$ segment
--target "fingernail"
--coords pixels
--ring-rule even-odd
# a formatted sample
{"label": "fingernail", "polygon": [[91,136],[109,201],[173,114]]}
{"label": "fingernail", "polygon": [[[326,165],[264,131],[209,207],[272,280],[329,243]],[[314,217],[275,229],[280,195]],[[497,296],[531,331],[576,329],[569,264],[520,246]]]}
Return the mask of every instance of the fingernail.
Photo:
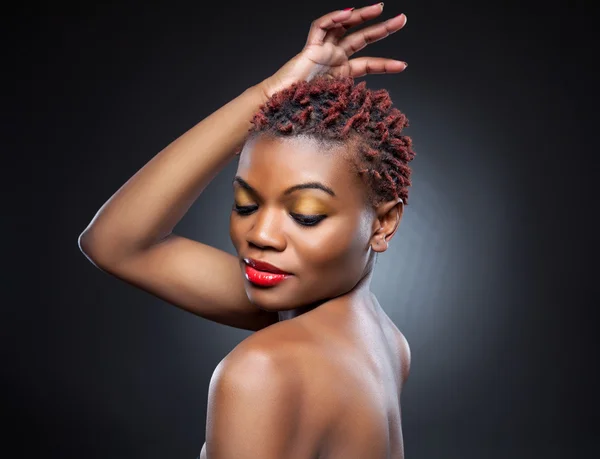
{"label": "fingernail", "polygon": [[351,11],[355,9],[354,7],[350,8],[346,8],[342,10],[344,11]]}

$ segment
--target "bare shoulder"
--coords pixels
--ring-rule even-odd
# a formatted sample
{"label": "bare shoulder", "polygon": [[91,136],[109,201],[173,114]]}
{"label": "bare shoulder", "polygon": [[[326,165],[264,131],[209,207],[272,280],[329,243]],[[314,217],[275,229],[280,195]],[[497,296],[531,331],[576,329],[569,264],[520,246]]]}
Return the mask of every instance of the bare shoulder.
{"label": "bare shoulder", "polygon": [[389,346],[392,348],[394,356],[395,364],[399,372],[400,382],[403,385],[408,378],[410,370],[411,356],[410,346],[406,338],[392,319],[381,306],[374,294],[373,299],[375,303],[379,308],[379,317]]}
{"label": "bare shoulder", "polygon": [[397,340],[398,351],[399,351],[401,357],[402,375],[402,382],[404,383],[408,378],[410,372],[411,358],[411,352],[410,347],[408,341],[402,332],[398,331]]}
{"label": "bare shoulder", "polygon": [[[240,451],[247,450],[261,458],[300,457],[309,457],[315,447],[308,443],[303,442],[297,446],[297,429],[302,420],[302,379],[295,377],[292,369],[293,358],[285,358],[281,349],[287,347],[285,338],[273,336],[273,331],[269,329],[269,333],[258,333],[246,339],[232,350],[217,366],[210,381],[208,400],[206,442],[205,454],[209,457],[215,455],[215,450],[220,452],[219,457],[237,457]],[[290,454],[298,447],[303,448],[302,454]],[[279,327],[275,324],[275,330],[288,327]]]}
{"label": "bare shoulder", "polygon": [[[265,371],[277,372],[277,378],[288,387],[288,394],[298,400],[302,398],[306,402],[310,401],[312,407],[316,401],[310,395],[322,391],[322,387],[334,387],[336,378],[336,359],[332,359],[331,350],[324,348],[322,342],[317,339],[314,331],[301,321],[297,320],[288,320],[276,323],[253,334],[236,346],[227,357],[236,361],[250,360],[252,362],[263,361],[259,365]],[[302,407],[298,407],[300,411],[304,411]]]}
{"label": "bare shoulder", "polygon": [[276,377],[280,384],[300,391],[299,382],[296,371],[299,362],[305,358],[313,347],[310,339],[310,335],[297,321],[282,321],[262,329],[251,335],[238,344],[219,364],[214,372],[234,372],[239,375],[243,375],[246,371],[251,373],[251,377]]}
{"label": "bare shoulder", "polygon": [[[244,368],[251,370],[254,374],[277,379],[290,399],[314,406],[315,400],[310,394],[317,392],[319,387],[328,387],[334,385],[324,382],[335,378],[330,377],[333,373],[331,364],[327,364],[326,352],[315,338],[314,332],[300,321],[294,320],[287,320],[276,323],[253,334],[237,345],[224,360],[231,362],[226,366],[230,369],[235,367],[243,372]],[[299,415],[308,416],[307,411],[303,405],[297,405]]]}
{"label": "bare shoulder", "polygon": [[232,350],[228,356],[235,359],[242,358],[252,355],[260,354],[272,360],[279,360],[282,364],[284,360],[292,362],[295,355],[303,351],[308,351],[312,343],[310,332],[299,321],[287,320],[285,321],[277,322],[254,333],[240,343]]}
{"label": "bare shoulder", "polygon": [[390,325],[392,331],[391,336],[389,339],[395,347],[395,352],[399,359],[399,366],[401,382],[403,385],[408,378],[410,372],[411,358],[411,350],[408,341],[405,336],[394,323],[390,317],[386,315],[388,324]]}

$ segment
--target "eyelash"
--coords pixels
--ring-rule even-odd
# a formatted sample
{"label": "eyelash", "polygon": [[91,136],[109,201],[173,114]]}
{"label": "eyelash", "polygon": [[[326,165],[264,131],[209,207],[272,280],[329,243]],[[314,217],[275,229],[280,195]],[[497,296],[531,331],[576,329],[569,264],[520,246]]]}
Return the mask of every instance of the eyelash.
{"label": "eyelash", "polygon": [[[325,215],[305,215],[294,213],[289,213],[300,225],[305,226],[313,226],[315,225],[325,218]],[[234,203],[233,210],[243,217],[249,215],[257,209],[258,205],[244,206],[239,206]]]}

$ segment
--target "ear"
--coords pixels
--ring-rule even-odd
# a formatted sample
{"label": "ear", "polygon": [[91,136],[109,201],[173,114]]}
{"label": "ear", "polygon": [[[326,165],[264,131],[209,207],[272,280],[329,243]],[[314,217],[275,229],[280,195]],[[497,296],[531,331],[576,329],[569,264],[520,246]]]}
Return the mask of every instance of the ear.
{"label": "ear", "polygon": [[402,199],[398,199],[384,202],[376,207],[376,218],[373,224],[373,233],[370,241],[372,248],[375,252],[384,252],[388,247],[389,242],[394,235],[399,226],[403,213],[404,205]]}

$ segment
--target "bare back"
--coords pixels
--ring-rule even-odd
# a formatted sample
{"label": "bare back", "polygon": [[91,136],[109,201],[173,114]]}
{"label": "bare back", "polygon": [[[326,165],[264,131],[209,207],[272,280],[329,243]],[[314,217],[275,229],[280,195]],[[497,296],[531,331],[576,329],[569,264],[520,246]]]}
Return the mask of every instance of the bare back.
{"label": "bare back", "polygon": [[[361,312],[358,317],[342,319],[337,315],[307,313],[292,320],[280,322],[251,336],[247,340],[271,341],[270,347],[282,350],[295,378],[301,378],[300,409],[297,448],[287,455],[285,459],[402,459],[404,455],[400,403],[402,386],[408,375],[410,360],[410,351],[403,335],[377,303],[376,312]],[[199,459],[207,459],[204,446]]]}

